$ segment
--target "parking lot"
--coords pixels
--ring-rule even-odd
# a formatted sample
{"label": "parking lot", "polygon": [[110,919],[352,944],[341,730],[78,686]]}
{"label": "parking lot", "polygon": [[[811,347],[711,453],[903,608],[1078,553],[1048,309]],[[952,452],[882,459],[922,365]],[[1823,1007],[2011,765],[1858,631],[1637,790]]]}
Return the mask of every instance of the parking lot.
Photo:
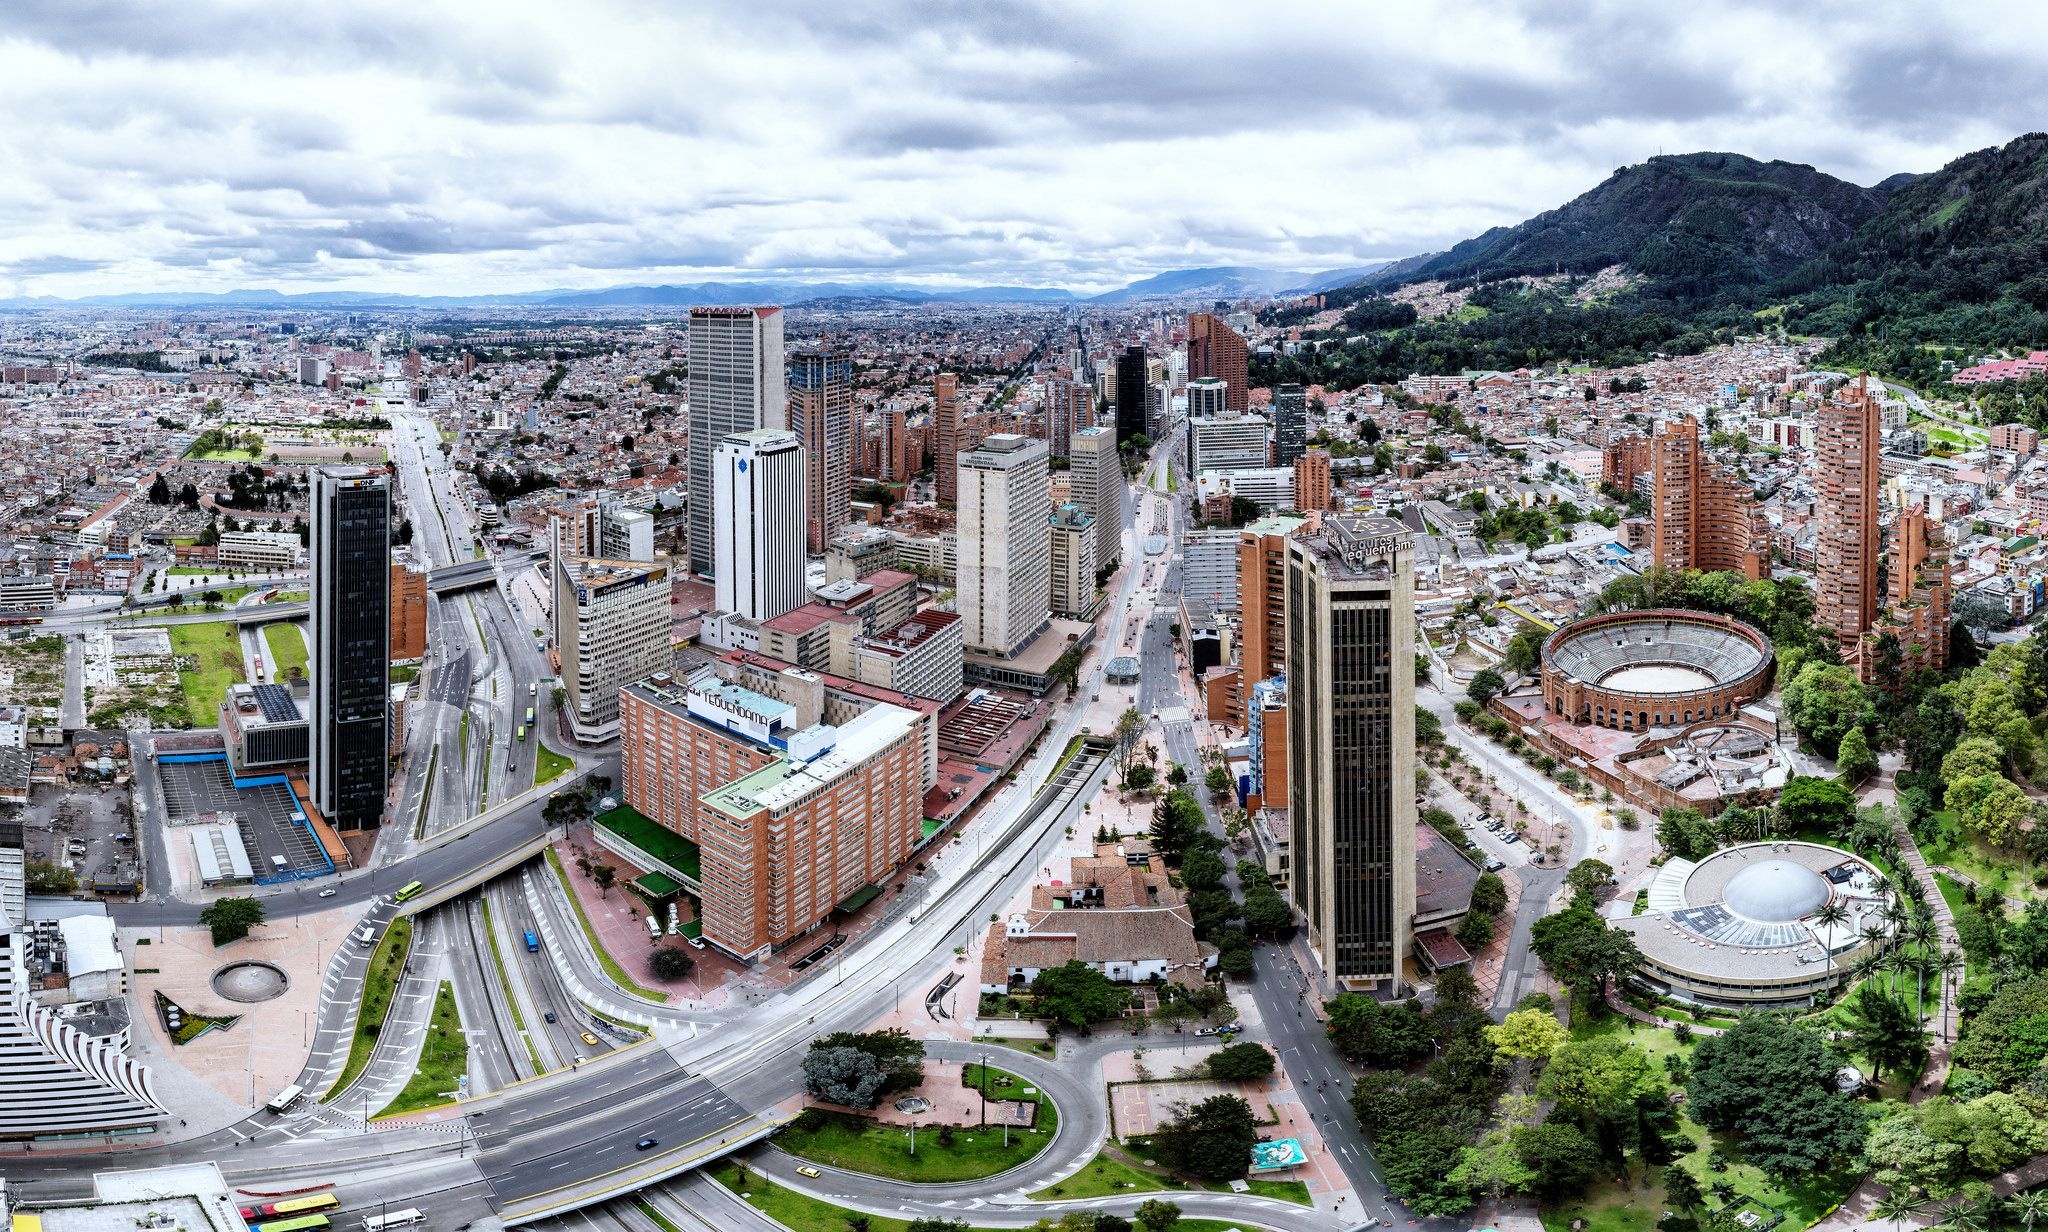
{"label": "parking lot", "polygon": [[53,864],[73,872],[82,891],[90,888],[97,879],[124,884],[140,877],[137,848],[132,841],[132,810],[127,790],[113,787],[62,787],[38,784],[32,789],[31,800],[21,814],[27,860]]}
{"label": "parking lot", "polygon": [[292,817],[298,806],[289,788],[281,781],[237,788],[224,759],[197,761],[164,761],[157,766],[157,778],[163,797],[166,815],[172,826],[233,817],[259,881],[284,876],[321,876],[335,871],[309,828]]}

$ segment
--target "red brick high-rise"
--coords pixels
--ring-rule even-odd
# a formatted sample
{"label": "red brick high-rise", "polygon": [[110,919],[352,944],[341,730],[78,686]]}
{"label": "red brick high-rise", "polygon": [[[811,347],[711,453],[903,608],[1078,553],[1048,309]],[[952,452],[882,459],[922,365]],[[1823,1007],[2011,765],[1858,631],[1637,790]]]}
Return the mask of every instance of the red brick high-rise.
{"label": "red brick high-rise", "polygon": [[[1921,504],[1900,514],[1894,524],[1889,576],[1889,606],[1867,637],[1859,673],[1864,681],[1889,689],[1898,689],[1909,672],[1944,669],[1948,666],[1952,620],[1950,568],[1946,541]],[[1894,670],[1881,643],[1886,634],[1898,641],[1899,656]]]}
{"label": "red brick high-rise", "polygon": [[1863,635],[1876,619],[1879,604],[1878,565],[1880,546],[1878,518],[1880,433],[1878,404],[1867,388],[1865,377],[1823,404],[1814,416],[1818,457],[1816,488],[1817,623],[1838,638],[1845,663],[1859,661]]}
{"label": "red brick high-rise", "polygon": [[892,483],[907,483],[914,469],[909,463],[911,445],[906,427],[904,411],[899,407],[891,407],[882,414],[883,429],[882,448],[884,477]]}
{"label": "red brick high-rise", "polygon": [[969,447],[965,441],[958,397],[958,377],[951,373],[941,373],[934,377],[934,409],[933,413],[934,459],[937,499],[939,504],[950,506],[956,503],[958,475],[958,452]]}
{"label": "red brick high-rise", "polygon": [[1188,352],[1190,380],[1208,377],[1218,378],[1226,382],[1225,406],[1228,411],[1245,412],[1248,408],[1248,349],[1245,340],[1218,317],[1206,311],[1188,314]]}
{"label": "red brick high-rise", "polygon": [[1331,457],[1326,450],[1309,449],[1293,462],[1294,507],[1301,512],[1330,510],[1332,506]]}
{"label": "red brick high-rise", "polygon": [[1650,468],[1653,479],[1653,562],[1662,568],[1736,572],[1751,580],[1767,576],[1769,553],[1768,527],[1752,490],[1729,471],[1705,455],[1696,420],[1684,417],[1663,424],[1649,444]]}

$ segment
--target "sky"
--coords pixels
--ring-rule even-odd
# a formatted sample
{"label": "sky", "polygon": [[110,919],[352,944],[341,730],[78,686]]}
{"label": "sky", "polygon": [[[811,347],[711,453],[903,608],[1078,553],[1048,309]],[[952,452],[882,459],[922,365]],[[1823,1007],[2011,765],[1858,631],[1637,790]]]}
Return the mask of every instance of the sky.
{"label": "sky", "polygon": [[0,41],[0,297],[263,287],[456,294],[756,278],[1109,289],[1164,270],[1221,264],[1317,271],[1428,252],[1563,203],[1621,166],[1657,154],[1715,148],[1803,163],[1865,185],[2012,139],[2048,115],[2048,47],[2038,6],[1782,3],[1167,4],[909,3],[610,4],[606,0],[119,4],[88,0],[11,0]]}

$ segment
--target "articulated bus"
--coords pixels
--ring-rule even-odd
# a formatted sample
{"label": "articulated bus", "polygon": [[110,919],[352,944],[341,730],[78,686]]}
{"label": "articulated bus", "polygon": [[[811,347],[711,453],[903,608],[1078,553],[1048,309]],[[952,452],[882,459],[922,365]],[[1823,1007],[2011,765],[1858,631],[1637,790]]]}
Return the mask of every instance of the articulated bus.
{"label": "articulated bus", "polygon": [[284,1220],[267,1222],[256,1225],[256,1232],[310,1232],[314,1230],[331,1228],[331,1221],[326,1214],[310,1214]]}
{"label": "articulated bus", "polygon": [[394,896],[394,902],[403,903],[417,897],[425,891],[422,883],[415,880],[400,888]]}
{"label": "articulated bus", "polygon": [[334,1209],[340,1206],[338,1198],[332,1192],[323,1192],[284,1199],[261,1207],[263,1216],[293,1216]]}
{"label": "articulated bus", "polygon": [[426,1219],[425,1213],[417,1208],[407,1208],[384,1215],[363,1217],[361,1225],[365,1232],[384,1232],[388,1229],[392,1229],[424,1223]]}

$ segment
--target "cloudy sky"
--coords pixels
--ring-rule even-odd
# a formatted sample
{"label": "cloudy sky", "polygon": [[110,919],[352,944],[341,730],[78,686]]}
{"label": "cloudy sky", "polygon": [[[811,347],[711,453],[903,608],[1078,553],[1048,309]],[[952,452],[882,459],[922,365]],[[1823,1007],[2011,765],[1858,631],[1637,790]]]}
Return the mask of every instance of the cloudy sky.
{"label": "cloudy sky", "polygon": [[2043,23],[2035,7],[1947,7],[1937,22],[1920,5],[1547,3],[1421,4],[611,4],[601,0],[130,4],[15,1],[0,24],[0,297],[250,287],[464,293],[762,277],[1108,288],[1167,269],[1225,263],[1316,270],[1428,251],[1563,202],[1619,166],[1656,153],[1716,148],[1805,163],[1865,184],[2044,126]]}

